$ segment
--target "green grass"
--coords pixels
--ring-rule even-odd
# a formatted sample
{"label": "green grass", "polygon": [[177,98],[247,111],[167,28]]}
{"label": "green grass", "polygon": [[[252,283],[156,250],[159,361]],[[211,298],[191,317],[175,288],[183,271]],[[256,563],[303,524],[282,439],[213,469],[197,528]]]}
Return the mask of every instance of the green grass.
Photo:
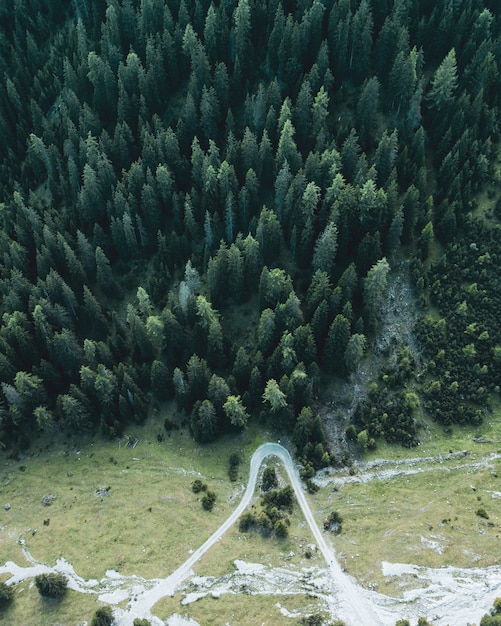
{"label": "green grass", "polygon": [[[5,453],[0,453],[0,550],[3,562],[9,560],[26,566],[19,540],[24,539],[28,551],[36,560],[53,565],[59,556],[68,560],[81,577],[101,579],[110,567],[124,574],[149,578],[166,577],[212,534],[238,503],[247,479],[249,458],[256,447],[269,438],[269,433],[252,424],[244,435],[228,437],[208,446],[197,446],[186,431],[175,431],[159,443],[156,436],[163,428],[151,419],[146,426],[131,428],[127,433],[140,439],[135,449],[97,439],[81,441],[78,447],[66,440],[36,447],[23,460],[10,460]],[[497,399],[494,413],[478,428],[454,428],[448,436],[438,424],[428,423],[420,446],[410,450],[381,443],[365,460],[380,458],[402,460],[467,451],[465,458],[421,463],[422,473],[361,484],[344,484],[337,493],[329,485],[308,498],[320,524],[333,509],[342,513],[343,534],[329,536],[343,566],[363,584],[376,583],[381,591],[399,596],[402,590],[381,576],[381,561],[408,562],[426,566],[487,566],[497,562],[496,546],[501,532],[501,499],[492,498],[494,492],[501,492],[501,462],[496,460],[494,468],[470,469],[490,453],[501,450],[501,407]],[[299,509],[292,513],[288,539],[263,538],[257,533],[242,534],[235,525],[193,568],[197,575],[221,576],[233,572],[235,559],[278,567],[299,568],[324,565],[321,555],[305,558],[305,551],[313,539]],[[309,604],[318,608],[318,602],[304,593],[288,597],[286,603],[282,596],[234,596],[227,594],[218,599],[207,598],[187,607],[179,605],[180,597],[163,599],[155,611],[164,618],[171,612],[186,613],[205,624],[228,622],[241,601],[248,603],[249,622],[282,624],[291,619],[281,615],[275,604],[280,601],[291,612],[297,603],[307,612]],[[69,592],[67,597],[43,611],[47,623],[77,624],[89,619],[98,606],[96,596]],[[30,623],[40,613],[42,601],[28,581],[18,586],[13,606],[0,617],[11,623]],[[216,507],[210,514],[202,510],[199,494],[192,494],[191,482],[199,476],[217,495]],[[236,451],[242,460],[237,483],[228,480],[228,457]],[[42,507],[41,500],[46,493],[57,496],[51,506]],[[95,496],[97,487],[110,487],[110,497]],[[476,443],[472,440],[480,434],[493,443]],[[475,513],[483,507],[490,517],[484,520]],[[277,463],[277,471],[285,480],[285,474]],[[12,506],[8,512],[2,508],[7,502]],[[471,467],[454,469],[466,463]]]}
{"label": "green grass", "polygon": [[302,615],[319,614],[327,621],[330,617],[324,610],[322,602],[306,594],[265,595],[250,595],[243,594],[225,594],[217,598],[207,596],[185,607],[180,604],[181,597],[167,598],[158,603],[154,608],[155,614],[165,618],[172,614],[177,613],[195,620],[204,626],[219,626],[223,624],[239,624],[239,626],[269,625],[278,626],[289,626],[297,623],[297,619],[293,619],[289,616],[282,614],[281,607],[290,613],[298,612]]}
{"label": "green grass", "polygon": [[35,586],[27,581],[18,585],[13,601],[8,608],[0,610],[0,623],[25,625],[36,624],[40,626],[52,626],[64,624],[64,626],[80,626],[85,619],[89,625],[95,611],[103,603],[98,603],[93,595],[83,594],[68,590],[64,597],[60,600],[43,599],[39,594]]}
{"label": "green grass", "polygon": [[[238,503],[247,480],[250,456],[262,442],[269,439],[268,433],[252,424],[244,435],[223,438],[214,444],[202,446],[195,444],[187,431],[174,431],[159,443],[156,434],[164,432],[160,422],[150,420],[146,426],[130,428],[127,434],[140,440],[134,449],[124,446],[125,442],[82,438],[77,445],[67,439],[53,443],[41,441],[20,460],[9,459],[5,452],[0,453],[0,550],[3,562],[10,560],[25,567],[20,539],[35,560],[53,565],[60,556],[69,561],[79,576],[100,580],[111,567],[122,574],[150,578],[165,577],[185,561],[191,550],[196,549],[215,531]],[[241,536],[235,528],[196,566],[197,573],[223,574],[233,569],[232,560],[239,558],[258,563],[266,556],[273,565],[283,564],[288,553],[295,547],[295,540],[305,543],[297,513],[291,528],[291,538],[282,542],[273,539],[266,541],[257,535]],[[98,607],[94,594],[85,596],[85,611],[76,593],[71,593],[71,598],[53,607],[54,616],[64,608],[63,624],[79,623]],[[191,484],[195,478],[201,478],[217,495],[216,505],[211,513],[203,511],[200,501],[201,495],[192,493]],[[39,610],[23,594],[9,611],[12,623],[31,623],[25,616]],[[230,482],[228,476],[228,458],[235,451],[241,458],[238,481]],[[41,500],[47,493],[56,497],[50,506],[43,506]],[[109,497],[98,496],[95,492],[98,487],[109,487]],[[5,503],[12,505],[9,511],[2,509]],[[20,587],[28,588],[28,581]]]}
{"label": "green grass", "polygon": [[[366,460],[383,459],[404,461],[416,457],[436,457],[436,460],[419,463],[420,473],[385,479],[375,479],[367,483],[347,483],[335,492],[331,486],[324,487],[314,498],[320,520],[332,510],[338,510],[343,518],[343,533],[332,538],[341,565],[364,585],[377,584],[380,591],[390,594],[400,595],[401,587],[382,578],[381,561],[412,563],[427,567],[453,565],[458,567],[487,566],[500,563],[495,548],[501,534],[501,499],[493,496],[501,493],[501,460],[492,461],[491,467],[474,468],[492,452],[501,452],[501,427],[499,415],[491,415],[480,428],[453,428],[451,435],[445,435],[440,427],[434,424],[430,426],[421,446],[408,450],[383,444],[366,456]],[[475,514],[480,507],[485,508],[489,516],[488,521]],[[447,459],[450,452],[467,452],[463,458]],[[481,434],[492,443],[475,443],[474,438]]]}
{"label": "green grass", "polygon": [[[86,578],[102,578],[107,568],[115,568],[125,575],[132,574],[147,578],[166,575],[187,558],[189,548],[197,548],[228,515],[234,506],[230,500],[238,491],[238,483],[230,483],[227,476],[228,455],[235,450],[246,456],[242,439],[223,440],[211,446],[196,447],[186,432],[175,432],[161,444],[155,439],[158,428],[152,424],[144,428],[132,429],[128,432],[141,440],[134,450],[116,442],[89,441],[76,448],[59,444],[22,461],[7,461],[2,463],[2,500],[11,504],[11,511],[1,513],[3,529],[0,538],[4,558],[20,562],[21,552],[18,540],[23,538],[29,551],[35,559],[52,564],[59,557],[64,557],[72,563],[77,573]],[[200,496],[192,493],[190,484],[199,475],[217,494],[216,506],[210,514],[202,510]],[[42,507],[41,500],[45,494],[55,495],[56,499],[50,506]],[[95,491],[99,487],[110,487],[109,497],[96,496]]]}

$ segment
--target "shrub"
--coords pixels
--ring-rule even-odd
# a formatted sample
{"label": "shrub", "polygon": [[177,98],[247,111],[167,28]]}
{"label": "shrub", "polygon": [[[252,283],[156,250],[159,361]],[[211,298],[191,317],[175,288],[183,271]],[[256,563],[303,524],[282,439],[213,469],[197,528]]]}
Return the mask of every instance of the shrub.
{"label": "shrub", "polygon": [[45,597],[52,598],[61,598],[66,594],[68,580],[62,573],[50,573],[48,574],[41,574],[35,577],[35,583],[40,594]]}
{"label": "shrub", "polygon": [[326,519],[323,524],[325,530],[333,530],[336,534],[340,534],[342,531],[342,518],[340,514],[336,511],[332,511]]}
{"label": "shrub", "polygon": [[151,626],[151,622],[145,618],[135,618],[133,624],[133,626]]}
{"label": "shrub", "polygon": [[274,525],[274,530],[277,537],[282,538],[286,538],[288,535],[288,528],[286,522],[282,519],[278,519]]}
{"label": "shrub", "polygon": [[278,484],[276,473],[274,468],[270,467],[266,467],[263,473],[261,487],[263,491],[268,491],[275,488]]}
{"label": "shrub", "polygon": [[237,453],[232,453],[229,458],[229,463],[230,467],[237,467],[240,463],[240,459]]}
{"label": "shrub", "polygon": [[275,506],[279,508],[283,508],[291,510],[294,502],[294,496],[293,492],[292,487],[288,486],[280,490],[271,491],[265,494],[262,501],[264,506]]}
{"label": "shrub", "polygon": [[207,490],[203,497],[202,498],[202,505],[204,509],[205,510],[210,511],[213,509],[216,499],[216,495],[213,491]]}
{"label": "shrub", "polygon": [[13,599],[14,591],[12,586],[7,584],[3,582],[0,582],[0,608],[7,606]]}
{"label": "shrub", "polygon": [[164,423],[164,429],[168,432],[179,429],[179,428],[178,424],[168,418],[165,418]]}
{"label": "shrub", "polygon": [[238,468],[240,463],[240,459],[237,453],[232,453],[229,458],[229,465],[228,472],[230,481],[235,482],[238,477]]}
{"label": "shrub", "polygon": [[501,615],[501,597],[499,597],[494,600],[493,607],[491,610],[491,614],[494,616],[495,615]]}
{"label": "shrub", "polygon": [[91,626],[111,626],[113,622],[113,612],[111,606],[105,606],[96,610],[91,622]]}
{"label": "shrub", "polygon": [[315,474],[315,470],[312,464],[308,462],[305,462],[304,467],[301,469],[300,474],[301,479],[306,481],[313,477]]}
{"label": "shrub", "polygon": [[309,494],[314,494],[318,492],[320,488],[319,487],[318,485],[314,483],[309,479],[307,479],[306,482],[306,487]]}
{"label": "shrub", "polygon": [[485,519],[489,519],[489,515],[487,513],[484,508],[480,508],[476,510],[476,515]]}
{"label": "shrub", "polygon": [[192,484],[192,489],[193,493],[198,493],[202,491],[206,491],[207,489],[207,485],[203,483],[200,479],[196,479]]}
{"label": "shrub", "polygon": [[239,532],[247,532],[252,529],[256,522],[255,516],[249,512],[245,512],[241,517],[239,521]]}
{"label": "shrub", "polygon": [[323,622],[321,615],[317,614],[313,614],[315,615],[311,615],[301,618],[300,622],[302,626],[322,626]]}

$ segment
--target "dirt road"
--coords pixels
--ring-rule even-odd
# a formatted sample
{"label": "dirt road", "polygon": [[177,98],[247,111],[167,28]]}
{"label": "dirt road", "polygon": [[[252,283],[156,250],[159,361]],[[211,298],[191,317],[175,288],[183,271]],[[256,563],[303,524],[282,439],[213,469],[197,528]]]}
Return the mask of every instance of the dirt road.
{"label": "dirt road", "polygon": [[280,459],[288,475],[299,505],[309,525],[316,542],[324,557],[332,576],[335,585],[339,590],[340,614],[349,626],[376,626],[380,623],[374,612],[367,607],[354,582],[343,572],[336,559],[334,551],[328,546],[320,529],[315,520],[302,488],[299,476],[289,453],[284,447],[277,443],[265,443],[256,450],[251,458],[249,478],[245,492],[238,506],[220,527],[176,570],[168,577],[132,600],[125,611],[115,620],[119,626],[130,626],[135,618],[150,614],[152,607],[162,598],[168,595],[173,595],[175,591],[190,574],[193,566],[223,535],[240,517],[251,502],[254,494],[260,466],[267,457],[274,456]]}

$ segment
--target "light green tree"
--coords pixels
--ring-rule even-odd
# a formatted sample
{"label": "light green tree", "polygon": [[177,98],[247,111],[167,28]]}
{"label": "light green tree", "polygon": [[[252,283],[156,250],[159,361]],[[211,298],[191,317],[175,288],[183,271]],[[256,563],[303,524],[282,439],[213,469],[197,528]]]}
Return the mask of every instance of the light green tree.
{"label": "light green tree", "polygon": [[231,424],[239,428],[245,427],[249,418],[249,416],[241,401],[240,395],[229,395],[223,406],[224,411]]}
{"label": "light green tree", "polygon": [[276,413],[281,409],[287,407],[287,400],[286,395],[280,388],[276,380],[272,378],[267,381],[263,395],[264,400],[269,403],[272,412]]}
{"label": "light green tree", "polygon": [[364,281],[364,289],[363,293],[365,312],[370,326],[375,323],[376,314],[379,309],[386,294],[390,267],[388,262],[384,256],[382,259],[378,260],[374,266],[370,269]]}

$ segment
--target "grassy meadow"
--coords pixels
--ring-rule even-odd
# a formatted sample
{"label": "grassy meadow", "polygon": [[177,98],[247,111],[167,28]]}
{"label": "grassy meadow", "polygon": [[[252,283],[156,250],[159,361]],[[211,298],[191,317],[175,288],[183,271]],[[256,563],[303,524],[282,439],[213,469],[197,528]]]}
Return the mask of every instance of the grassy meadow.
{"label": "grassy meadow", "polygon": [[[341,565],[362,584],[391,595],[399,595],[402,590],[399,581],[385,580],[381,572],[382,561],[409,563],[432,568],[450,565],[461,567],[483,567],[499,564],[499,555],[496,549],[501,533],[501,459],[486,460],[492,454],[501,454],[501,423],[498,406],[480,427],[453,427],[451,434],[446,434],[436,424],[430,424],[424,433],[421,445],[410,450],[383,444],[365,456],[364,461],[380,459],[404,462],[400,465],[385,464],[374,469],[375,477],[368,482],[349,482],[337,487],[332,483],[321,489],[313,499],[320,518],[333,510],[338,510],[343,519],[343,532],[332,539]],[[385,470],[401,471],[400,476],[386,477]],[[350,479],[349,469],[334,473]],[[480,508],[487,513],[488,519],[476,514]],[[412,462],[416,457],[431,458],[427,461]],[[473,440],[483,434],[484,443],[477,443]],[[353,480],[361,472],[355,466]],[[406,475],[406,469],[413,469],[416,473]]]}
{"label": "grassy meadow", "polygon": [[[248,476],[248,461],[255,448],[270,437],[268,433],[252,425],[246,433],[204,446],[196,445],[185,430],[165,434],[160,423],[151,420],[144,426],[132,427],[126,434],[139,440],[135,448],[128,447],[124,438],[112,442],[95,439],[42,441],[19,460],[0,453],[0,550],[3,562],[10,560],[25,566],[21,542],[36,561],[52,565],[63,556],[84,579],[102,579],[110,567],[123,574],[155,579],[167,576],[222,523],[238,502]],[[402,590],[381,574],[381,561],[412,563],[432,567],[451,565],[462,567],[493,565],[497,560],[496,546],[501,532],[501,460],[483,463],[489,454],[501,451],[501,430],[498,407],[479,429],[455,428],[448,435],[431,423],[424,432],[421,446],[410,450],[383,445],[365,456],[364,461],[379,459],[404,462],[397,467],[388,463],[375,469],[376,477],[368,482],[347,482],[336,487],[331,482],[308,498],[320,524],[333,509],[343,516],[343,533],[329,537],[343,567],[363,584],[397,596]],[[299,510],[293,512],[287,540],[265,539],[256,533],[241,534],[235,526],[195,565],[194,572],[202,576],[221,576],[233,572],[235,559],[278,567],[298,568],[324,565],[316,552],[309,560],[305,555],[312,537]],[[244,599],[228,593],[217,599],[209,597],[182,607],[182,595],[160,601],[154,612],[163,618],[176,611],[205,624],[231,622],[244,601],[249,623],[281,624],[290,622],[287,611],[322,612],[322,602],[305,594],[286,596],[246,595]],[[17,586],[14,604],[1,616],[12,623],[77,624],[89,619],[99,604],[95,595],[70,592],[60,603],[43,602],[28,581]],[[213,512],[205,512],[190,484],[199,477],[218,495]],[[228,457],[237,451],[242,461],[237,482],[228,479]],[[330,477],[354,479],[364,471],[356,465],[351,469],[335,470]],[[405,474],[415,457],[433,457],[413,464],[415,474]],[[403,470],[400,475],[388,478],[385,473],[388,468]],[[52,495],[56,498],[48,507],[42,504],[43,495]],[[108,489],[109,496],[97,495],[97,489]],[[285,474],[276,463],[277,472],[284,483]],[[478,435],[484,435],[484,443],[473,442]],[[476,514],[483,507],[489,519]],[[281,614],[277,601],[288,610]],[[159,442],[158,433],[166,436]]]}

